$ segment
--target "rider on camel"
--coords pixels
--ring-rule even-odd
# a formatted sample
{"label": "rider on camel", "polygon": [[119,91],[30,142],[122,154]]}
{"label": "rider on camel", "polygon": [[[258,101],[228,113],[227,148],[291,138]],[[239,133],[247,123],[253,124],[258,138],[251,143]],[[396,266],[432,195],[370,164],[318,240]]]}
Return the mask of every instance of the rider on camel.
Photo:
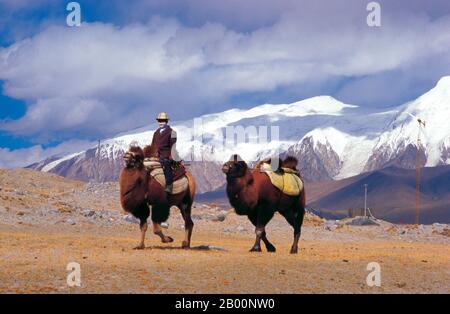
{"label": "rider on camel", "polygon": [[173,176],[171,166],[173,158],[172,153],[172,146],[176,143],[177,137],[176,133],[168,124],[169,119],[167,113],[161,112],[156,119],[158,123],[159,127],[153,134],[152,144],[157,148],[161,164],[163,168],[164,174],[166,181],[166,192],[171,193],[173,188]]}

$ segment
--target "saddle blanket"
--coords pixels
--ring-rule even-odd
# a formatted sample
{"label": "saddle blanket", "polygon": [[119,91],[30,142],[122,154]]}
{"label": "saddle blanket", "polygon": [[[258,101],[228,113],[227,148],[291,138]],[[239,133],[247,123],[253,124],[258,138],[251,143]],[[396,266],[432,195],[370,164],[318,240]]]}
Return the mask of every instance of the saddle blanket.
{"label": "saddle blanket", "polygon": [[279,189],[285,194],[291,196],[296,196],[300,194],[303,189],[303,182],[301,178],[297,175],[295,171],[289,168],[282,168],[283,173],[276,172],[271,169],[271,165],[267,163],[263,163],[260,167],[261,171],[265,172],[269,177],[273,185]]}
{"label": "saddle blanket", "polygon": [[[169,194],[177,194],[186,191],[188,187],[188,180],[186,176],[182,176],[182,177],[178,179],[173,182],[173,188],[171,193]],[[165,188],[166,186],[166,182],[164,174],[162,167],[158,168],[154,168],[154,169],[150,171],[150,175],[153,176],[160,185]]]}

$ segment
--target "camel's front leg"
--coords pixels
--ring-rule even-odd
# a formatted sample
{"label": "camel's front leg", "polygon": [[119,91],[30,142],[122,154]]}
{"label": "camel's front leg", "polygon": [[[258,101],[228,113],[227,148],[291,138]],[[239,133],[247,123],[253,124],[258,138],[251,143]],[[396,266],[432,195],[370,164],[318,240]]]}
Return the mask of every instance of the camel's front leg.
{"label": "camel's front leg", "polygon": [[160,223],[153,222],[153,230],[154,234],[158,235],[161,239],[162,243],[169,243],[174,241],[173,238],[169,236],[165,236],[162,231],[162,227],[161,227]]}
{"label": "camel's front leg", "polygon": [[133,249],[140,250],[145,248],[145,237],[148,226],[147,222],[145,221],[143,224],[141,221],[140,226],[141,235],[140,244]]}
{"label": "camel's front leg", "polygon": [[274,245],[267,239],[266,233],[264,230],[262,237],[262,239],[265,245],[268,252],[276,252],[276,249]]}
{"label": "camel's front leg", "polygon": [[261,252],[261,248],[260,243],[262,237],[264,233],[264,227],[256,227],[255,230],[256,237],[255,242],[253,246],[250,250],[250,252]]}
{"label": "camel's front leg", "polygon": [[250,252],[261,252],[261,245],[260,247],[261,238],[268,246],[268,251],[275,251],[275,249],[270,243],[267,239],[265,233],[265,227],[269,221],[270,221],[274,214],[273,210],[267,206],[261,206],[256,209],[256,215],[252,215],[251,220],[255,224],[256,228],[255,227],[256,238],[255,243]]}

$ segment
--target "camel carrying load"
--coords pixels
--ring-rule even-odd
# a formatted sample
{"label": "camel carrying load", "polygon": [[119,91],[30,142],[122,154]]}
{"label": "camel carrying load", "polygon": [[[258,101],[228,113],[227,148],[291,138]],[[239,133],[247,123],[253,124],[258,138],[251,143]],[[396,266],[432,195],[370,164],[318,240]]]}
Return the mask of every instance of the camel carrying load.
{"label": "camel carrying load", "polygon": [[[191,217],[191,211],[195,193],[195,181],[191,174],[184,167],[181,163],[177,163],[172,167],[176,169],[174,179],[186,178],[188,183],[187,188],[183,188],[182,192],[168,194],[163,185],[157,179],[158,175],[154,171],[161,167],[158,159],[151,155],[152,149],[147,146],[143,149],[138,146],[132,146],[124,156],[125,166],[121,171],[119,176],[120,192],[120,201],[123,209],[131,214],[140,220],[141,237],[140,242],[136,249],[145,249],[145,235],[148,227],[147,220],[151,212],[151,219],[153,223],[153,233],[159,236],[163,243],[169,243],[173,241],[171,237],[164,235],[161,227],[161,223],[167,220],[170,214],[170,209],[173,205],[179,208],[185,223],[185,237],[182,243],[182,248],[189,248],[193,228],[194,224]],[[144,160],[153,162],[147,165],[152,169],[149,171],[155,175],[149,175],[149,172],[144,165]]]}
{"label": "camel carrying load", "polygon": [[[174,181],[172,190],[169,194],[177,194],[186,191],[188,188],[188,178],[185,176],[186,170],[183,164],[177,162],[172,168]],[[144,159],[144,165],[150,176],[152,176],[164,189],[166,186],[166,181],[163,169],[161,164],[158,160],[158,158],[151,157]]]}
{"label": "camel carrying load", "polygon": [[[268,252],[275,252],[276,248],[268,239],[266,234],[265,227],[269,221],[273,218],[275,212],[279,212],[294,229],[294,238],[290,252],[295,255],[298,251],[298,242],[300,238],[302,224],[305,212],[305,201],[306,199],[303,181],[301,187],[297,185],[300,193],[293,196],[287,194],[272,183],[268,175],[261,170],[261,166],[271,162],[270,159],[259,162],[254,169],[249,168],[246,162],[241,159],[237,154],[233,154],[229,161],[223,164],[222,169],[227,179],[226,191],[230,204],[238,215],[246,215],[255,227],[256,238],[255,243],[250,251],[255,252],[261,252],[260,242],[263,241]],[[297,172],[296,167],[298,162],[295,157],[287,156],[278,165],[276,172],[280,173],[285,168]],[[288,175],[294,175],[292,172]]]}
{"label": "camel carrying load", "polygon": [[271,183],[285,194],[291,196],[295,196],[300,195],[303,189],[303,181],[299,176],[297,171],[290,168],[282,167],[278,170],[274,171],[269,163],[261,163],[260,166],[260,171],[266,173],[270,179]]}

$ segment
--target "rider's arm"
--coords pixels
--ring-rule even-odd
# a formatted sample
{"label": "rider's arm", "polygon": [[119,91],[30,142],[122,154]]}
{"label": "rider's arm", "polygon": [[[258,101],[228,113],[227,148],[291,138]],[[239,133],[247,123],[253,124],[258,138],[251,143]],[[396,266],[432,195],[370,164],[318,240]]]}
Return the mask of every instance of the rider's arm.
{"label": "rider's arm", "polygon": [[171,147],[176,143],[177,139],[177,135],[176,131],[172,129],[171,134],[170,143]]}

